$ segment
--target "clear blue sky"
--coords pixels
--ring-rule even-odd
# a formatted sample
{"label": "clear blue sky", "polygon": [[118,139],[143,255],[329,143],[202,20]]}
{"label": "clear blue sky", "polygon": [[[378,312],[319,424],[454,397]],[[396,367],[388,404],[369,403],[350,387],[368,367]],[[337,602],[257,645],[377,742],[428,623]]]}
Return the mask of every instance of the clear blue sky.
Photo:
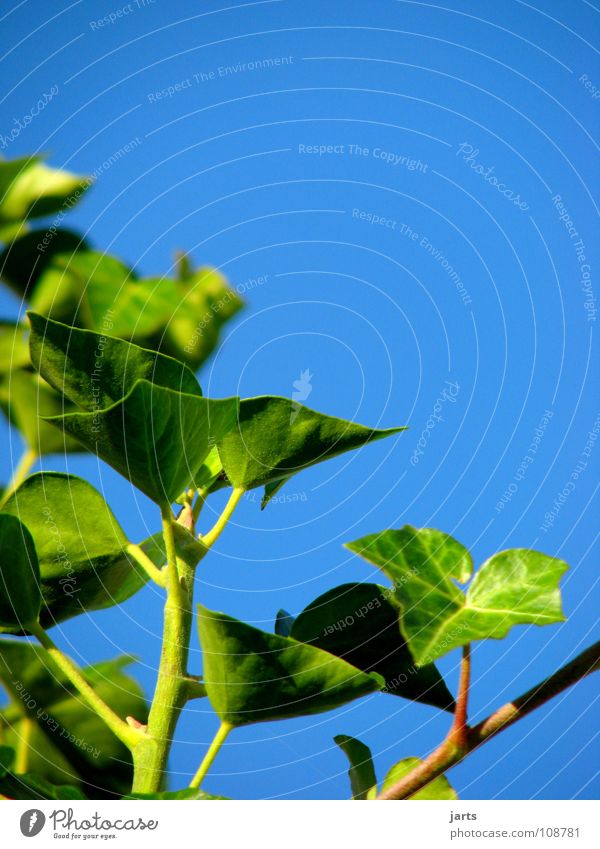
{"label": "clear blue sky", "polygon": [[[3,5],[3,96],[0,132],[5,135],[53,85],[59,89],[44,111],[4,149],[5,157],[46,150],[53,165],[99,175],[96,186],[67,222],[89,233],[94,246],[119,255],[149,275],[169,272],[174,249],[188,249],[196,262],[219,266],[236,285],[262,276],[201,378],[207,395],[290,394],[303,369],[312,373],[311,407],[368,424],[410,424],[408,433],[299,475],[283,491],[299,499],[260,512],[258,501],[246,500],[199,575],[198,599],[268,630],[279,606],[295,613],[323,591],[346,581],[375,579],[370,567],[342,550],[343,541],[401,523],[442,528],[472,548],[479,563],[499,548],[536,547],[571,563],[563,587],[568,622],[562,626],[517,628],[506,641],[476,644],[472,709],[477,718],[530,686],[597,638],[597,477],[600,446],[596,440],[584,472],[569,486],[600,412],[592,344],[598,332],[592,293],[581,288],[585,266],[598,269],[597,176],[598,11],[585,0],[447,2],[282,0],[242,3],[144,0],[50,4],[29,0]],[[233,733],[206,783],[207,790],[234,797],[345,798],[349,792],[344,758],[332,741],[334,734],[355,734],[372,748],[380,776],[400,757],[426,754],[446,732],[448,717],[390,696],[378,695],[318,717],[256,726]],[[590,679],[482,749],[450,774],[461,798],[592,798],[597,795],[596,684]],[[82,617],[54,630],[54,639],[84,663],[128,651],[140,658],[135,672],[150,695],[160,644],[161,596],[149,587],[121,608]],[[100,488],[135,541],[158,529],[156,509],[94,457],[46,457],[43,468],[81,473]],[[196,701],[181,721],[171,763],[174,787],[186,785],[217,725],[207,702]],[[459,387],[454,401],[444,400],[422,456],[410,459],[447,380]],[[21,445],[2,423],[1,476],[6,479]],[[439,663],[451,687],[456,687],[458,655],[453,652]],[[546,411],[551,411],[535,456],[520,468]],[[16,315],[20,305],[2,293],[2,315]],[[135,139],[134,148],[111,165],[106,160]],[[199,673],[201,660],[195,638],[190,667]],[[573,239],[560,215],[569,216],[579,236]]]}

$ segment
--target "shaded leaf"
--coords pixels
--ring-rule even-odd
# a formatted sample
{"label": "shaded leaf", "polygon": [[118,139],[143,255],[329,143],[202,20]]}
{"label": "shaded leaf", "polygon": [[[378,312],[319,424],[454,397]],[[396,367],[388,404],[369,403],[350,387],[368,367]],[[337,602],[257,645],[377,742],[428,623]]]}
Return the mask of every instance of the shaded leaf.
{"label": "shaded leaf", "polygon": [[421,667],[416,666],[400,630],[398,607],[391,602],[392,594],[378,584],[344,584],[321,595],[300,613],[293,624],[290,635],[296,640],[312,644],[345,660],[363,671],[379,673],[385,680],[384,692],[452,711],[454,706],[454,700],[436,667],[432,664]]}
{"label": "shaded leaf", "polygon": [[[130,791],[133,772],[130,753],[92,709],[87,706],[68,680],[49,671],[44,651],[40,646],[20,640],[0,640],[0,679],[11,696],[11,703],[0,711],[0,727],[7,742],[16,745],[23,733],[22,722],[34,720],[35,728],[29,739],[28,770],[55,784],[68,784],[83,788],[88,796],[97,799]],[[139,684],[123,670],[132,658],[120,657],[87,667],[82,672],[102,699],[121,717],[132,716],[143,723],[147,717],[147,709]]]}
{"label": "shaded leaf", "polygon": [[238,423],[217,443],[222,463],[229,482],[234,486],[250,489],[289,477],[305,468],[366,444],[397,433],[406,428],[394,428],[382,430],[367,428],[355,423],[322,414],[282,397],[262,396],[254,398],[243,399],[240,403]]}
{"label": "shaded leaf", "polygon": [[15,629],[19,630],[37,622],[40,610],[41,600],[39,584],[40,579],[38,561],[32,536],[23,523],[17,518],[6,513],[0,513],[0,632]]}
{"label": "shaded leaf", "polygon": [[28,232],[12,241],[0,254],[0,273],[3,281],[22,299],[29,299],[34,295],[38,281],[43,279],[47,270],[53,267],[57,256],[61,257],[61,268],[67,268],[70,260],[76,251],[87,249],[87,244],[81,235],[68,229],[58,228],[52,231],[41,229]]}
{"label": "shaded leaf", "polygon": [[35,773],[19,774],[8,772],[0,778],[0,795],[13,800],[67,800],[71,799],[84,800],[85,796],[78,788],[70,785],[61,785],[53,784]]}
{"label": "shaded leaf", "polygon": [[351,542],[346,546],[383,570],[394,583],[394,593],[401,606],[401,628],[417,664],[429,663],[452,649],[476,640],[505,637],[513,625],[524,624],[543,625],[563,621],[559,584],[560,578],[568,567],[563,561],[526,549],[513,549],[495,554],[483,564],[465,594],[456,583],[466,584],[472,573],[472,560],[467,550],[454,539],[434,529],[419,529],[405,526],[399,530],[388,530]]}
{"label": "shaded leaf", "polygon": [[349,774],[352,792],[352,798],[356,800],[368,800],[370,791],[377,788],[377,782],[371,752],[368,746],[357,739],[347,735],[337,735],[333,741],[342,749],[350,764]]}
{"label": "shaded leaf", "polygon": [[147,800],[154,799],[177,800],[228,800],[228,797],[211,795],[201,790],[192,788],[186,788],[178,791],[170,791],[154,794],[143,794],[137,793],[128,795],[123,798],[128,799],[134,799]]}
{"label": "shaded leaf", "polygon": [[[149,576],[126,554],[127,538],[104,499],[87,481],[72,475],[41,471],[27,478],[9,499],[4,508],[5,513],[19,517],[29,528],[37,551],[44,605],[40,619],[43,626],[48,627],[86,611],[102,609],[123,602],[145,585]],[[157,551],[152,541],[143,547],[157,566],[164,562],[162,551]]]}
{"label": "shaded leaf", "polygon": [[[436,778],[426,786],[410,797],[411,800],[458,800],[457,792],[454,790],[445,776],[441,775]],[[423,761],[414,757],[410,757],[402,760],[392,767],[386,775],[382,787],[382,792],[388,789],[419,765]]]}
{"label": "shaded leaf", "polygon": [[280,636],[287,637],[291,636],[292,627],[295,621],[293,616],[281,608],[276,615],[275,626],[275,633]]}
{"label": "shaded leaf", "polygon": [[382,682],[377,676],[368,675],[337,658],[312,646],[299,643],[292,639],[264,632],[226,615],[198,606],[199,631],[204,660],[204,681],[211,704],[221,719],[233,726],[318,713],[334,708],[381,688]]}

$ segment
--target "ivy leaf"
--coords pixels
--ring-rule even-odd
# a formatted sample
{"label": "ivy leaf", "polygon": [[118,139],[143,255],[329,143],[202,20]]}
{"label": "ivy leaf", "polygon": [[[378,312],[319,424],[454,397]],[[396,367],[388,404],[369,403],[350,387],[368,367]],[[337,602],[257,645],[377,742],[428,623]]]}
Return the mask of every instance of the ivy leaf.
{"label": "ivy leaf", "polygon": [[514,624],[544,625],[564,621],[558,581],[569,566],[562,561],[528,549],[513,549],[495,554],[483,564],[465,593],[456,585],[466,583],[471,577],[473,565],[468,551],[453,538],[434,529],[418,529],[406,526],[399,530],[388,530],[348,543],[347,547],[380,568],[394,582],[394,593],[401,606],[401,630],[418,665],[429,663],[453,649],[476,640],[504,638]]}
{"label": "ivy leaf", "polygon": [[280,609],[276,615],[275,626],[275,633],[280,636],[287,637],[291,635],[292,628],[295,620],[293,616],[283,609]]}
{"label": "ivy leaf", "polygon": [[[133,772],[130,751],[119,741],[95,712],[89,708],[65,677],[49,671],[43,648],[21,640],[0,640],[0,679],[10,695],[11,703],[0,710],[0,727],[7,742],[15,746],[26,733],[25,723],[35,723],[29,738],[27,769],[49,782],[58,785],[74,785],[94,799],[118,796],[130,790]],[[120,657],[84,668],[83,673],[98,695],[121,717],[132,716],[142,723],[147,720],[147,708],[139,685],[124,669],[133,660],[128,657]]]}
{"label": "ivy leaf", "polygon": [[72,207],[92,182],[89,178],[79,176],[67,171],[55,169],[45,165],[39,157],[25,157],[23,158],[0,163],[0,227],[5,228],[19,224],[29,218],[42,217]]}
{"label": "ivy leaf", "polygon": [[[34,541],[39,563],[43,607],[40,622],[46,628],[86,611],[106,608],[123,602],[144,586],[149,576],[126,554],[127,538],[104,499],[87,481],[72,475],[41,471],[27,478],[9,499],[4,508],[5,514],[20,518],[27,526]],[[147,553],[157,564],[165,562],[153,546],[147,546]]]}
{"label": "ivy leaf", "polygon": [[[412,800],[457,800],[458,796],[445,776],[442,774],[409,798]],[[392,767],[385,776],[382,788],[384,792],[410,772],[422,762],[419,758],[410,757],[402,760]]]}
{"label": "ivy leaf", "polygon": [[353,800],[367,800],[377,793],[377,782],[371,752],[368,746],[357,739],[347,735],[339,735],[334,737],[334,741],[342,750],[348,759],[350,766],[348,774],[350,779]]}
{"label": "ivy leaf", "polygon": [[204,681],[210,702],[222,721],[234,726],[319,713],[334,708],[379,689],[383,683],[377,676],[366,674],[345,662],[312,646],[299,643],[292,639],[264,632],[228,616],[199,606],[198,611],[199,631],[204,657]]}
{"label": "ivy leaf", "polygon": [[193,373],[183,364],[171,358],[115,337],[75,328],[30,312],[28,316],[31,324],[30,348],[32,362],[44,379],[83,410],[90,412],[101,410],[122,400],[140,380],[145,380],[155,385],[201,397],[202,391]]}
{"label": "ivy leaf", "polygon": [[19,630],[37,622],[41,605],[39,565],[33,540],[29,531],[19,519],[5,513],[0,513],[0,633],[15,629]]}
{"label": "ivy leaf", "polygon": [[294,621],[290,636],[301,642],[308,643],[343,659],[361,670],[380,674],[385,680],[385,692],[446,710],[453,711],[454,701],[437,669],[433,664],[417,667],[400,631],[399,610],[391,601],[392,594],[383,587],[375,584],[343,584],[325,593],[312,602]]}
{"label": "ivy leaf", "polygon": [[204,399],[196,379],[186,366],[172,359],[121,340],[71,328],[32,314],[31,346],[32,360],[44,378],[85,410],[48,419],[114,468],[156,502],[162,505],[171,503],[191,485],[195,485],[197,476],[213,450],[215,441],[234,425],[238,404],[237,398],[218,400]]}
{"label": "ivy leaf", "polygon": [[358,424],[319,413],[283,397],[262,396],[254,398],[243,399],[240,403],[238,423],[217,444],[222,463],[228,479],[233,486],[250,489],[289,477],[305,468],[366,444],[398,433],[406,428],[401,427],[381,430],[368,428]]}

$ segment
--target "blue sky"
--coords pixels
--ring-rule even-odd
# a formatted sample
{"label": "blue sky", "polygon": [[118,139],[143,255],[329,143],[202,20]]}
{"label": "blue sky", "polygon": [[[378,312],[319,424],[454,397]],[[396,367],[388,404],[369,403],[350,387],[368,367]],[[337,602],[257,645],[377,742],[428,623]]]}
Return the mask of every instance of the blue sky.
{"label": "blue sky", "polygon": [[[51,5],[31,1],[4,8],[2,136],[53,86],[58,90],[40,115],[5,146],[4,157],[45,150],[52,165],[97,175],[97,184],[68,220],[100,249],[115,253],[147,275],[169,273],[175,248],[189,250],[195,262],[217,266],[246,292],[247,308],[235,319],[201,377],[206,395],[291,394],[303,370],[311,373],[310,407],[379,427],[409,424],[407,433],[297,475],[282,492],[296,497],[262,511],[248,497],[198,575],[197,597],[204,603],[269,630],[278,607],[297,612],[326,589],[348,581],[377,579],[370,567],[341,548],[344,541],[403,523],[442,528],[472,549],[477,563],[506,547],[536,547],[571,564],[563,585],[567,622],[562,626],[515,628],[507,640],[475,645],[472,716],[479,717],[532,685],[594,640],[597,629],[597,568],[598,374],[593,355],[597,321],[593,273],[599,262],[597,228],[598,14],[592,3],[551,0],[432,4],[389,0],[329,3],[289,0],[240,4],[112,0]],[[207,790],[238,798],[345,798],[349,792],[344,758],[331,740],[338,733],[353,734],[371,746],[380,776],[400,757],[425,755],[445,734],[449,719],[432,709],[380,694],[317,717],[255,726],[232,734],[205,784]],[[587,680],[470,757],[450,774],[461,798],[593,798],[597,795],[594,682]],[[159,591],[148,588],[120,608],[79,618],[54,630],[54,640],[84,663],[128,651],[140,659],[134,670],[150,695],[159,653],[162,603]],[[92,456],[46,457],[42,467],[81,474],[99,487],[133,540],[157,529],[159,517],[150,502]],[[208,703],[192,702],[179,727],[171,763],[174,787],[186,785],[217,725]],[[19,438],[2,423],[1,476],[6,479],[20,452]],[[450,686],[456,687],[458,653],[439,662]],[[0,301],[3,316],[17,315],[20,305],[3,291]],[[200,672],[201,657],[194,637],[190,667]]]}

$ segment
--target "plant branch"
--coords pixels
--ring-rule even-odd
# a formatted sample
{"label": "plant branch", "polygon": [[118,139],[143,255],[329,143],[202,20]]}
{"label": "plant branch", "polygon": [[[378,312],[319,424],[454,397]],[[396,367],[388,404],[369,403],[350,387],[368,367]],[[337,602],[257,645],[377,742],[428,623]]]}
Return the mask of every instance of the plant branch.
{"label": "plant branch", "polygon": [[229,723],[222,721],[210,746],[206,753],[204,758],[199,768],[190,784],[190,788],[199,788],[227,737],[233,727]]}
{"label": "plant branch", "polygon": [[460,677],[453,724],[449,735],[455,744],[464,748],[467,744],[469,730],[467,722],[468,718],[468,704],[471,673],[471,648],[470,644],[466,644],[463,648],[463,653],[460,671]]}
{"label": "plant branch", "polygon": [[472,729],[468,730],[466,747],[458,745],[452,738],[452,729],[447,738],[440,746],[411,772],[377,797],[382,800],[399,800],[408,799],[438,776],[457,764],[467,755],[498,733],[538,708],[557,695],[595,671],[600,670],[600,641],[585,650],[573,660],[518,698],[500,708]]}
{"label": "plant branch", "polygon": [[25,479],[38,458],[37,452],[31,449],[26,449],[23,453],[17,465],[14,470],[12,477],[0,499],[0,509],[2,509],[8,501],[11,496],[18,488]]}
{"label": "plant branch", "polygon": [[166,585],[165,575],[163,571],[155,565],[148,555],[143,550],[138,544],[130,543],[125,549],[138,564],[156,584],[164,588]]}
{"label": "plant branch", "polygon": [[82,697],[92,709],[106,724],[110,729],[132,752],[144,736],[143,732],[135,729],[128,725],[126,721],[118,716],[99,696],[85,678],[78,666],[59,649],[40,625],[28,625],[28,629],[33,633],[47,653],[48,658],[55,669],[64,674],[75,687]]}
{"label": "plant branch", "polygon": [[228,501],[223,511],[215,523],[211,530],[204,535],[200,535],[199,540],[206,548],[210,548],[219,537],[233,513],[245,491],[243,488],[237,487],[233,489]]}

